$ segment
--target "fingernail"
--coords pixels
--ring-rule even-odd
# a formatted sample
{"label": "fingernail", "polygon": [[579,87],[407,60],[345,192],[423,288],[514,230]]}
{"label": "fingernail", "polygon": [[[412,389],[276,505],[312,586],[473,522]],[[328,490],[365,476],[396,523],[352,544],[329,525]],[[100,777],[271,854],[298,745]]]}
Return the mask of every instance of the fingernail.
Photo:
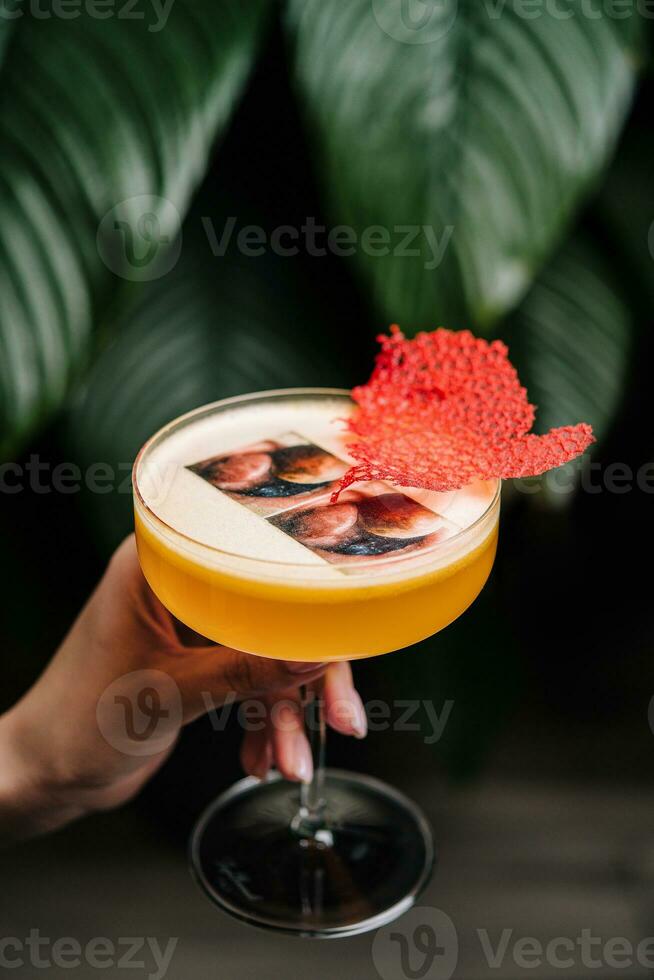
{"label": "fingernail", "polygon": [[311,754],[307,743],[304,738],[297,738],[295,746],[293,764],[293,771],[297,779],[304,783],[310,782],[313,774],[313,764]]}
{"label": "fingernail", "polygon": [[327,662],[297,662],[291,661],[287,663],[287,668],[290,673],[301,674],[321,669],[327,666]]}
{"label": "fingernail", "polygon": [[352,730],[356,738],[361,739],[366,738],[368,727],[367,722],[367,718],[363,704],[358,693],[354,692],[353,700],[350,702],[351,708]]}
{"label": "fingernail", "polygon": [[366,713],[358,692],[351,690],[347,696],[336,701],[332,701],[329,707],[327,716],[330,725],[337,731],[344,735],[362,739],[366,736],[368,729]]}
{"label": "fingernail", "polygon": [[268,774],[270,767],[270,760],[267,746],[265,746],[257,759],[255,765],[254,764],[252,774],[258,779],[263,780]]}

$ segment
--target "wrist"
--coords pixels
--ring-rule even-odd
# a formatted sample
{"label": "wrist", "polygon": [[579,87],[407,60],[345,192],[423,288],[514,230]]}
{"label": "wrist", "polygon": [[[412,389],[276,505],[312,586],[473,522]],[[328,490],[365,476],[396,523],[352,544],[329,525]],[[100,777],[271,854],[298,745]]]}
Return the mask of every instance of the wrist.
{"label": "wrist", "polygon": [[82,814],[84,810],[71,799],[55,778],[37,752],[33,751],[34,741],[34,732],[24,709],[25,702],[21,702],[0,717],[0,842],[6,843],[54,830]]}

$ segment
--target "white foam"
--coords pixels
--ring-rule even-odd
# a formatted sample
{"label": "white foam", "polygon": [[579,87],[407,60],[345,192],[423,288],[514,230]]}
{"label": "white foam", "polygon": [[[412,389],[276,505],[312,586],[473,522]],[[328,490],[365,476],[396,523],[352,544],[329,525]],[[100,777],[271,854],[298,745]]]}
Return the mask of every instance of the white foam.
{"label": "white foam", "polygon": [[[319,397],[306,395],[271,399],[265,402],[245,401],[211,414],[200,414],[154,443],[143,455],[137,471],[138,488],[147,507],[166,527],[153,523],[152,528],[170,543],[176,539],[169,529],[193,540],[179,543],[186,550],[194,550],[192,542],[248,559],[284,563],[297,563],[323,569],[322,576],[343,580],[343,570],[333,565],[187,468],[191,464],[236,450],[265,439],[274,439],[292,431],[349,462],[344,420],[353,408],[345,396]],[[495,493],[495,483],[480,482],[447,494],[402,487],[403,492],[434,512],[443,516],[450,536],[471,526],[487,509]],[[465,544],[469,551],[477,542]]]}

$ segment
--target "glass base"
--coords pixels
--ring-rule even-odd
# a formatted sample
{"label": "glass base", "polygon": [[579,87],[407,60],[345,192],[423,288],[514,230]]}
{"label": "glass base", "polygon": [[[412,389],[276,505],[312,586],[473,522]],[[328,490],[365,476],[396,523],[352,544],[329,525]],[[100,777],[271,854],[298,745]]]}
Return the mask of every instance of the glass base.
{"label": "glass base", "polygon": [[208,896],[223,910],[250,924],[307,937],[342,937],[376,929],[407,911],[431,876],[434,859],[433,841],[428,823],[418,808],[400,793],[376,779],[327,768],[324,781],[325,827],[312,838],[292,829],[300,801],[299,787],[274,774],[264,783],[250,777],[240,781],[209,806],[196,825],[191,841],[191,864],[195,875]]}

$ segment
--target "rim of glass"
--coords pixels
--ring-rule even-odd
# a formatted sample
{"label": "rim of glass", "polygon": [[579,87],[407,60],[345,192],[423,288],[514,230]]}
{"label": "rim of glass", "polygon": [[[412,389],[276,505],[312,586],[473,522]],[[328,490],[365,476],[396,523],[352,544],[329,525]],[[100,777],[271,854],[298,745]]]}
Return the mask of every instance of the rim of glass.
{"label": "rim of glass", "polygon": [[[141,492],[138,481],[138,470],[142,460],[149,451],[173,433],[195,418],[211,414],[216,410],[252,401],[290,397],[307,396],[346,397],[351,401],[351,390],[325,387],[299,387],[293,388],[264,390],[231,397],[202,405],[171,420],[154,433],[143,445],[135,458],[132,470],[132,480],[133,492],[140,506],[151,520],[179,538],[203,549],[209,553],[269,567],[280,566],[305,570],[318,567],[309,562],[298,562],[256,557],[216,547],[184,533],[162,519],[146,502]],[[419,552],[396,553],[372,562],[365,556],[359,562],[348,562],[347,567],[366,567],[372,572],[402,561],[432,556],[468,535],[484,521],[497,504],[501,494],[502,481],[497,477],[497,487],[488,505],[480,516],[471,524],[445,540]]]}

